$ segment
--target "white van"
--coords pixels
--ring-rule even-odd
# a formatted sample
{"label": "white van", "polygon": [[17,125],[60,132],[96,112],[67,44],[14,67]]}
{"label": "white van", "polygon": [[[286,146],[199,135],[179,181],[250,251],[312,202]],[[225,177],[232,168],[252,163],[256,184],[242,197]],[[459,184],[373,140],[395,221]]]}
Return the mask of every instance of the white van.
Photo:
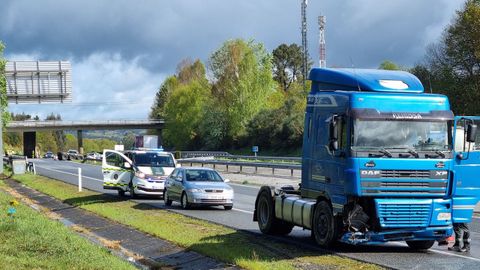
{"label": "white van", "polygon": [[117,190],[120,196],[124,196],[128,191],[131,197],[135,197],[138,195],[148,195],[152,196],[163,197],[163,193],[166,179],[174,169],[178,166],[174,157],[171,153],[153,149],[147,149],[143,150],[131,150],[122,152],[113,150],[104,150],[102,159],[103,189]]}

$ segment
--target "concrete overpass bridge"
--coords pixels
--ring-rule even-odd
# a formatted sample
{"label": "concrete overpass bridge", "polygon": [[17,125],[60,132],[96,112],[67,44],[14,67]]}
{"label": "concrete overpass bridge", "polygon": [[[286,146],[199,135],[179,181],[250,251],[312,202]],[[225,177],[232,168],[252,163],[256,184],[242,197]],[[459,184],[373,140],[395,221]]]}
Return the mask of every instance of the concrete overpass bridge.
{"label": "concrete overpass bridge", "polygon": [[164,126],[164,120],[117,120],[95,121],[57,121],[53,120],[45,121],[33,121],[29,120],[27,121],[12,121],[8,123],[5,129],[6,132],[23,132],[24,142],[24,152],[26,156],[34,155],[36,143],[36,131],[74,130],[78,131],[77,132],[78,148],[79,152],[83,152],[83,130],[115,130],[138,129],[147,129],[156,130],[156,132],[159,136],[159,145],[161,145],[162,138],[161,137],[161,132]]}

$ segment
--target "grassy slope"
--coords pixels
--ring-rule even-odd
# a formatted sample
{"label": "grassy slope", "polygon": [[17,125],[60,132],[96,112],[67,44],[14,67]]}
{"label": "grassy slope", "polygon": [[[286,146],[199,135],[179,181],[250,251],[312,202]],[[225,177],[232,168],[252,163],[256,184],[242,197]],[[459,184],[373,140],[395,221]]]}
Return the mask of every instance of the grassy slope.
{"label": "grassy slope", "polygon": [[23,175],[14,177],[19,181],[33,188],[69,203],[93,212],[121,223],[129,225],[140,230],[170,241],[203,254],[249,269],[292,269],[308,267],[310,265],[320,265],[327,268],[340,269],[379,269],[374,265],[367,264],[336,256],[302,251],[290,245],[280,244],[266,238],[258,239],[262,236],[256,236],[207,222],[191,218],[165,210],[154,208],[150,206],[116,198],[89,191],[78,193],[75,186],[52,180],[41,176]]}
{"label": "grassy slope", "polygon": [[[51,220],[41,214],[22,204],[16,206],[17,212],[16,217],[14,221],[7,216],[7,210],[9,207],[9,201],[14,198],[0,191],[0,265],[2,269],[136,269],[132,265],[111,254],[106,249],[93,244],[70,230],[62,224]],[[0,189],[4,183],[0,181]]]}

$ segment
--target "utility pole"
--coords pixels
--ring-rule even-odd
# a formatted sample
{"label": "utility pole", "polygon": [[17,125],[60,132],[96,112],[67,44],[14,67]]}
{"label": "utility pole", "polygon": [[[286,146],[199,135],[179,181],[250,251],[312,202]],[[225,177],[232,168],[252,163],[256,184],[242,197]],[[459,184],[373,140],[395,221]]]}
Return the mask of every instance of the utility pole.
{"label": "utility pole", "polygon": [[301,28],[302,40],[303,60],[303,88],[306,89],[306,79],[308,75],[307,65],[308,61],[308,57],[307,38],[307,20],[306,11],[307,5],[308,0],[302,0],[301,9]]}
{"label": "utility pole", "polygon": [[325,35],[325,31],[326,17],[324,16],[320,16],[318,17],[319,31],[319,67],[321,68],[325,68],[326,66],[326,48]]}

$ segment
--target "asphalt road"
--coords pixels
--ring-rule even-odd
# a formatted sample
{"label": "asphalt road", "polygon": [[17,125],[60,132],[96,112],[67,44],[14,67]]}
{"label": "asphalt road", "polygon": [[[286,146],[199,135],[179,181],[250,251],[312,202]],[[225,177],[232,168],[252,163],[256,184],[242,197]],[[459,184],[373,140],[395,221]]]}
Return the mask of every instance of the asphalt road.
{"label": "asphalt road", "polygon": [[[480,269],[480,219],[476,217],[470,225],[472,233],[472,251],[466,254],[448,251],[446,247],[435,247],[425,252],[415,252],[408,248],[405,243],[393,242],[383,245],[354,246],[348,245],[341,245],[334,250],[337,254],[356,259],[398,269]],[[213,207],[189,210],[183,210],[177,202],[170,207],[166,207],[162,200],[149,198],[135,199],[139,204],[148,204],[160,208],[165,208],[185,215],[218,223],[242,230],[259,233],[257,223],[252,221],[255,198],[259,187],[231,184],[234,189],[235,195],[234,209],[226,212],[222,207]],[[58,161],[42,159],[34,161],[36,166],[37,173],[42,175],[76,185],[78,181],[78,168],[82,168],[82,177],[83,187],[92,190],[99,192],[117,194],[113,191],[102,190],[102,174],[100,166],[63,161]],[[296,227],[293,232],[285,238],[293,245],[299,245],[305,248],[312,248],[316,245],[310,238],[310,232]]]}

